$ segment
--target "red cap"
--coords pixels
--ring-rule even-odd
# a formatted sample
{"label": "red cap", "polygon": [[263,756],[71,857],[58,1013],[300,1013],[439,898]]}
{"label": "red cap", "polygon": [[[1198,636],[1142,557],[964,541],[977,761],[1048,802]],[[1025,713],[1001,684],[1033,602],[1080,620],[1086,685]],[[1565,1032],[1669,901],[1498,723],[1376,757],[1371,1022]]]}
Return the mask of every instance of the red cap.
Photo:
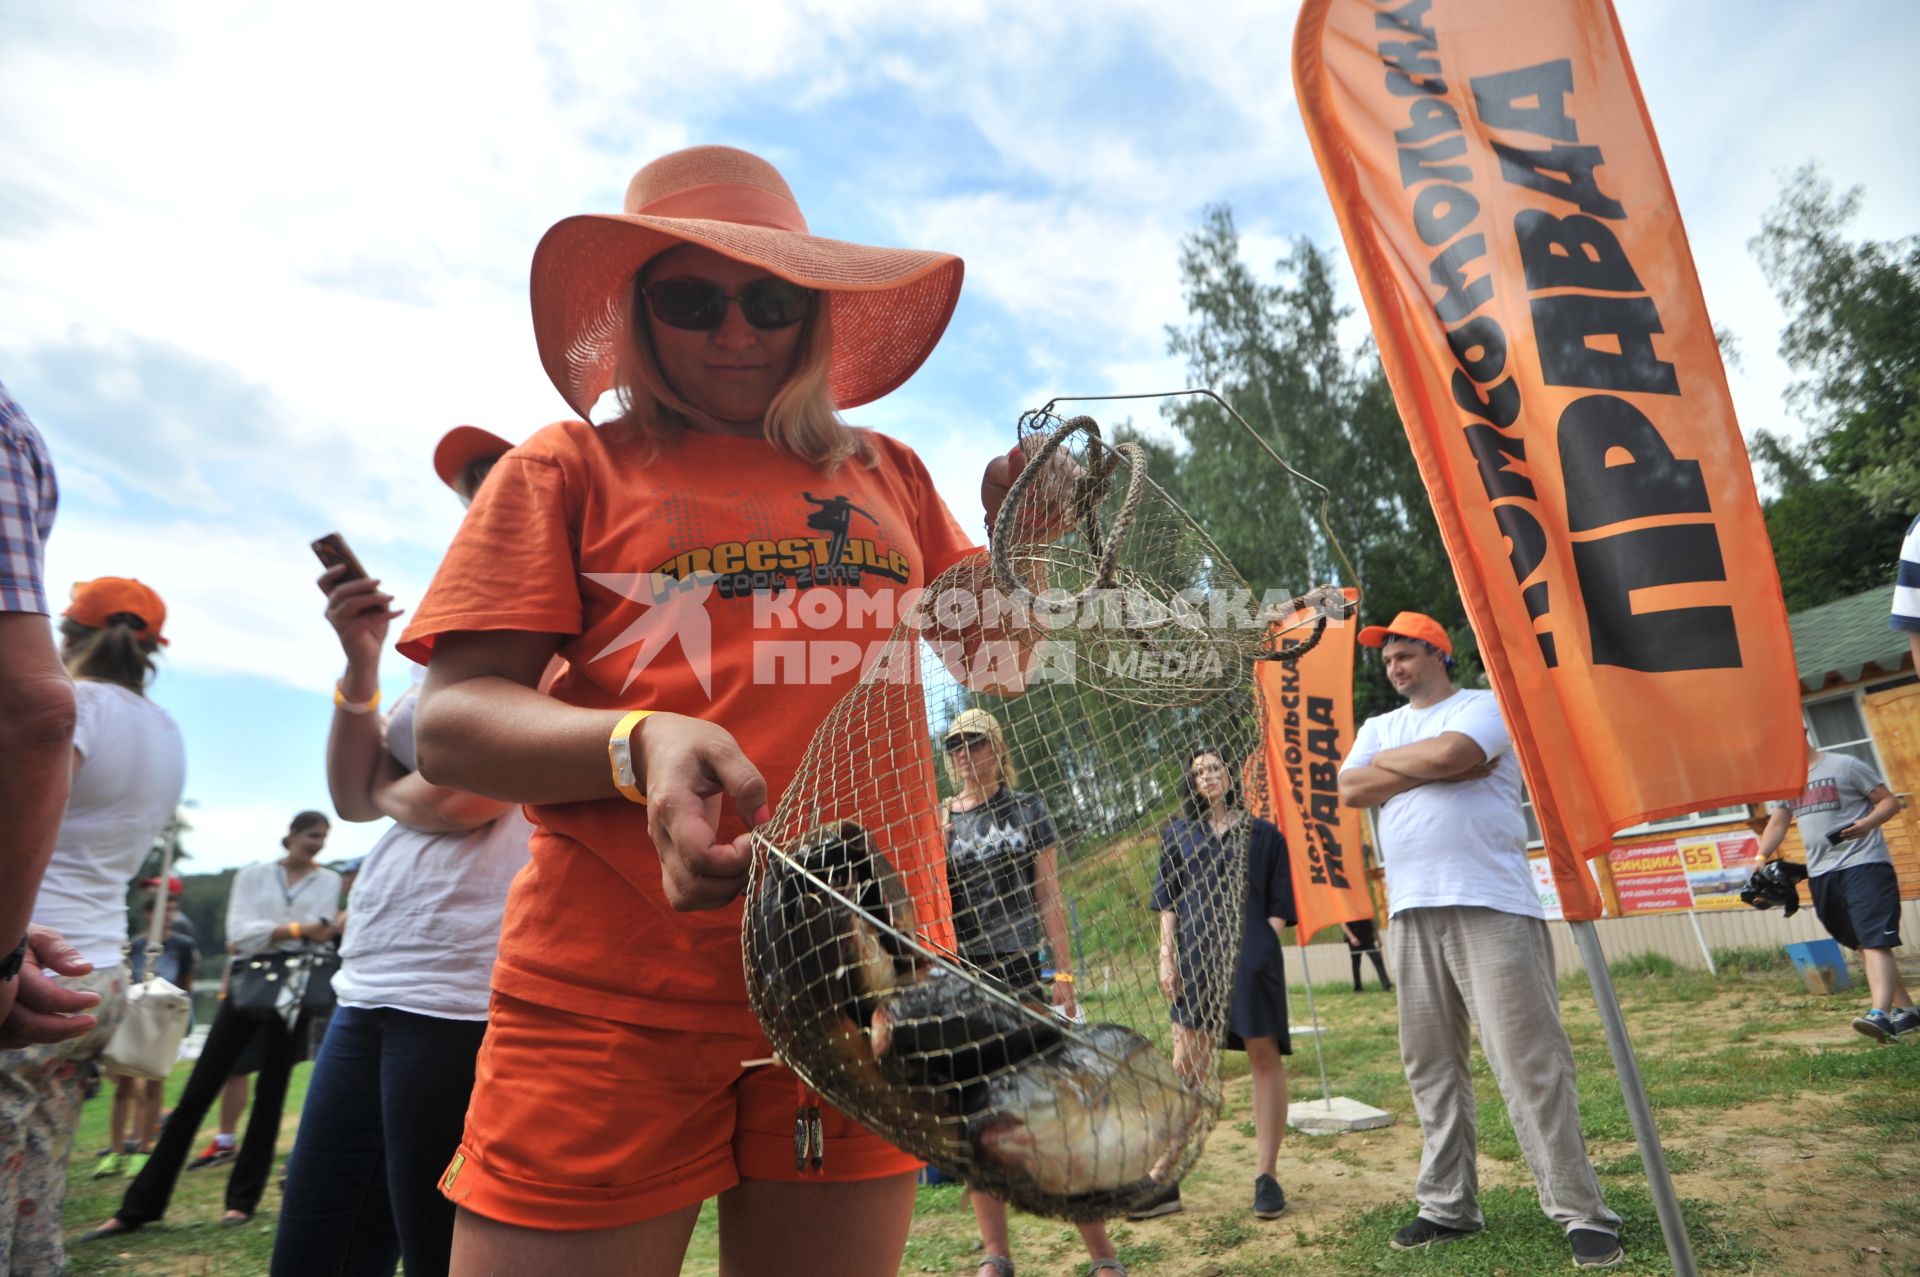
{"label": "red cap", "polygon": [[457,492],[457,481],[466,468],[476,460],[502,455],[513,447],[510,442],[486,430],[470,425],[461,425],[450,430],[437,444],[433,458],[434,469],[445,484]]}
{"label": "red cap", "polygon": [[[168,879],[168,893],[172,896],[178,896],[183,893],[184,887],[182,879],[175,875],[170,875]],[[150,877],[140,880],[139,884],[140,888],[151,889],[158,886],[160,880],[156,877]]]}
{"label": "red cap", "polygon": [[1379,648],[1390,638],[1417,639],[1431,644],[1449,657],[1453,655],[1452,645],[1444,627],[1430,617],[1416,612],[1403,611],[1398,613],[1387,626],[1369,626],[1362,629],[1356,637],[1360,645]]}
{"label": "red cap", "polygon": [[82,625],[97,629],[106,627],[111,617],[121,614],[132,614],[143,624],[134,627],[163,646],[169,642],[161,633],[167,610],[157,593],[134,578],[102,577],[73,585],[71,600],[63,615]]}

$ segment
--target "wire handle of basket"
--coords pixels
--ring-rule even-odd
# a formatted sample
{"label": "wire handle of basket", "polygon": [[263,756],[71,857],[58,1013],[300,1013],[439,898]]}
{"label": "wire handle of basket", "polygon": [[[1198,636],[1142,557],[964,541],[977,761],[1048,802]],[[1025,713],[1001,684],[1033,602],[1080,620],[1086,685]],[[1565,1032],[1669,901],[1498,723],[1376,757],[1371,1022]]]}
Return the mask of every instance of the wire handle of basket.
{"label": "wire handle of basket", "polygon": [[[1113,586],[1119,554],[1145,495],[1147,480],[1144,451],[1131,441],[1109,446],[1102,438],[1098,424],[1092,417],[1083,415],[1069,420],[1050,433],[1014,480],[1001,505],[992,530],[990,559],[995,585],[1010,594],[1019,592],[1020,584],[1008,561],[1014,520],[1035,481],[1070,436],[1083,432],[1088,439],[1087,467],[1073,478],[1072,509],[1098,565],[1095,579],[1077,596],[1075,602]],[[1127,491],[1110,529],[1103,534],[1098,521],[1098,511],[1112,487],[1113,474],[1124,458],[1129,468]]]}
{"label": "wire handle of basket", "polygon": [[[1266,610],[1265,617],[1271,627],[1279,627],[1270,633],[1268,648],[1259,655],[1261,660],[1296,660],[1311,651],[1321,640],[1330,620],[1347,620],[1357,609],[1356,601],[1348,598],[1340,586],[1323,585]],[[1288,640],[1285,636],[1293,630],[1311,624],[1312,633],[1305,640]]]}
{"label": "wire handle of basket", "polygon": [[1038,412],[1049,415],[1056,404],[1074,402],[1158,399],[1186,396],[1205,397],[1215,402],[1264,450],[1271,459],[1293,479],[1310,487],[1320,494],[1317,523],[1345,574],[1341,584],[1358,586],[1360,581],[1342,545],[1330,526],[1331,491],[1327,486],[1296,469],[1220,394],[1203,386],[1169,391],[1125,394],[1055,396]]}

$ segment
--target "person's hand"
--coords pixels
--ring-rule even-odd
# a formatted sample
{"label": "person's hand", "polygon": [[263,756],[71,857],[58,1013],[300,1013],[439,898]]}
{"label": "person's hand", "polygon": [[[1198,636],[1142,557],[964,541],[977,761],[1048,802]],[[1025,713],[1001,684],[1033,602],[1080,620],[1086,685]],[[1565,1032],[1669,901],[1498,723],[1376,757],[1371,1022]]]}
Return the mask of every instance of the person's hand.
{"label": "person's hand", "polygon": [[1077,1005],[1074,989],[1074,984],[1070,981],[1063,981],[1056,978],[1052,986],[1052,1000],[1055,1007],[1064,1017],[1071,1019],[1075,1017],[1077,1010]]}
{"label": "person's hand", "polygon": [[1860,837],[1865,832],[1857,827],[1859,822],[1855,821],[1831,832],[1827,837],[1830,844],[1846,841]]}
{"label": "person's hand", "polygon": [[[1085,470],[1063,450],[1054,453],[1047,463],[1048,474],[1042,488],[1052,488],[1046,497],[1057,504],[1044,523],[1022,529],[1023,534],[1043,540],[1060,535],[1070,526],[1071,514],[1066,497],[1072,490],[1072,484]],[[981,482],[981,497],[988,529],[992,530],[997,524],[999,513],[1014,482],[1025,469],[1026,459],[1023,449],[1017,445],[1004,455],[996,457],[988,463]],[[1029,515],[1037,507],[1029,505]]]}
{"label": "person's hand", "polygon": [[1180,979],[1176,959],[1171,953],[1162,952],[1160,960],[1159,984],[1164,996],[1171,1002],[1177,997],[1180,989]]}
{"label": "person's hand", "polygon": [[1007,454],[993,458],[987,465],[981,481],[981,498],[989,529],[995,526],[1001,508],[1013,482],[1025,466],[1024,452],[1017,444]]}
{"label": "person's hand", "polygon": [[28,948],[18,978],[0,983],[0,1049],[61,1042],[81,1036],[95,1028],[98,1020],[85,1012],[100,1002],[99,994],[66,988],[54,979],[54,975],[74,977],[89,974],[94,968],[54,929],[34,924],[28,931]]}
{"label": "person's hand", "polygon": [[340,930],[337,920],[321,920],[309,925],[303,925],[301,935],[303,939],[315,944],[324,945],[338,938]]}
{"label": "person's hand", "polygon": [[657,713],[644,720],[634,732],[636,751],[644,761],[648,832],[660,857],[663,884],[669,903],[677,910],[706,910],[726,905],[744,890],[752,854],[750,839],[744,834],[730,843],[717,842],[723,798],[731,797],[736,811],[750,829],[768,820],[766,783],[730,733],[715,724],[678,714]]}
{"label": "person's hand", "polygon": [[401,614],[401,609],[392,608],[393,596],[380,591],[378,578],[341,579],[348,570],[347,565],[338,564],[322,573],[316,583],[327,597],[326,618],[334,628],[350,664],[364,666],[376,663],[384,646],[390,622]]}

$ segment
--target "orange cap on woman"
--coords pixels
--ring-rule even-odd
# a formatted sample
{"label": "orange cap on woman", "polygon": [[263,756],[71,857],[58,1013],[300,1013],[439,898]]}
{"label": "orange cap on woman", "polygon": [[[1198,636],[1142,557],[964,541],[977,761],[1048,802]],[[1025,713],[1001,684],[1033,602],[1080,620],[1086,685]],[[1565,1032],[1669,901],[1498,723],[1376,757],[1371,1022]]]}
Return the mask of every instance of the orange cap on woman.
{"label": "orange cap on woman", "polygon": [[73,585],[71,601],[62,616],[94,629],[105,628],[115,616],[129,615],[140,623],[132,627],[163,646],[169,642],[161,633],[166,617],[166,608],[159,594],[135,578],[101,577]]}

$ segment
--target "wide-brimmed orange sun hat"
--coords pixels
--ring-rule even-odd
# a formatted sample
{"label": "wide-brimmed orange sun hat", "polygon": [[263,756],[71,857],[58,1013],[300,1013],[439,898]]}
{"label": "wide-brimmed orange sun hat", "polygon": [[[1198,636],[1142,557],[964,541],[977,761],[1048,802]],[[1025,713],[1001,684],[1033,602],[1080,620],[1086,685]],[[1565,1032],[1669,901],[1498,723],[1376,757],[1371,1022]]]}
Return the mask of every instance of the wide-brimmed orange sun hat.
{"label": "wide-brimmed orange sun hat", "polygon": [[842,410],[879,398],[902,384],[932,352],[957,304],[964,268],[960,258],[948,253],[859,245],[812,235],[789,186],[769,162],[730,146],[702,146],[671,153],[644,166],[629,183],[624,213],[570,216],[550,228],[534,252],[530,300],[542,364],[564,399],[583,420],[613,383],[623,344],[631,339],[631,279],[647,261],[679,244],[695,244],[827,295],[832,328],[830,390]]}
{"label": "wide-brimmed orange sun hat", "polygon": [[158,593],[135,578],[101,577],[72,586],[71,601],[62,615],[80,624],[95,629],[105,628],[114,616],[129,615],[140,623],[132,627],[161,646],[170,641],[161,634],[166,618],[166,608]]}

